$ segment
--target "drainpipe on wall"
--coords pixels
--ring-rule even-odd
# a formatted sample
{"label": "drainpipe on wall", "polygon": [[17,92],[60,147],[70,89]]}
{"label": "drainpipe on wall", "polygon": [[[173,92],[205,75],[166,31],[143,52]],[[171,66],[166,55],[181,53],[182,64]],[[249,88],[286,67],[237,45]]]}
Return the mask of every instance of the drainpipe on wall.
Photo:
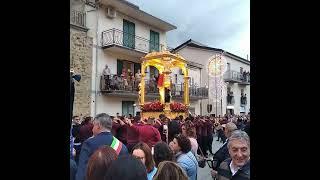
{"label": "drainpipe on wall", "polygon": [[96,65],[95,70],[95,91],[94,110],[94,114],[93,116],[95,117],[97,113],[97,93],[98,95],[97,89],[98,85],[97,87],[98,77],[98,47],[99,45],[98,40],[99,32],[98,27],[99,11],[98,12],[99,8],[99,4],[97,2],[96,5],[96,56],[95,60],[96,62],[95,67]]}

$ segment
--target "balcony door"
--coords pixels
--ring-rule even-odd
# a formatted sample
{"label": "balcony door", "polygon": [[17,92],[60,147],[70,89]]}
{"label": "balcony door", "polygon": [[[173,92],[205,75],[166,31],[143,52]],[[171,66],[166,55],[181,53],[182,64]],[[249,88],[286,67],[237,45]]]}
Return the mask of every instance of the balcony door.
{"label": "balcony door", "polygon": [[124,19],[123,22],[123,46],[134,49],[135,47],[135,24],[131,22]]}
{"label": "balcony door", "polygon": [[122,115],[124,115],[128,117],[130,113],[131,114],[134,115],[134,105],[133,107],[134,101],[122,101]]}

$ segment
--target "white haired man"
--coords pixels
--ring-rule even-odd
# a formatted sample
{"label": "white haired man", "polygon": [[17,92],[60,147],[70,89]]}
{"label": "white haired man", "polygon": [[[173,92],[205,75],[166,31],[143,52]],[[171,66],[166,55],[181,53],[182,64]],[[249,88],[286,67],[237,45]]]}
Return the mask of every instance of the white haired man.
{"label": "white haired man", "polygon": [[217,177],[217,180],[229,180],[233,179],[242,180],[250,180],[250,141],[249,137],[246,132],[239,130],[237,130],[233,132],[229,138],[228,145],[227,145],[229,153],[231,158],[226,159],[226,160],[221,163],[218,169],[217,174],[211,174],[216,177]]}
{"label": "white haired man", "polygon": [[94,136],[88,139],[83,142],[80,154],[79,163],[76,176],[76,180],[84,180],[85,178],[86,171],[87,165],[88,160],[90,157],[99,147],[107,145],[113,148],[119,156],[122,155],[127,155],[128,151],[125,145],[115,137],[113,136],[111,132],[112,126],[112,118],[108,115],[105,113],[100,113],[102,114],[97,114],[93,122],[93,127],[92,131]]}

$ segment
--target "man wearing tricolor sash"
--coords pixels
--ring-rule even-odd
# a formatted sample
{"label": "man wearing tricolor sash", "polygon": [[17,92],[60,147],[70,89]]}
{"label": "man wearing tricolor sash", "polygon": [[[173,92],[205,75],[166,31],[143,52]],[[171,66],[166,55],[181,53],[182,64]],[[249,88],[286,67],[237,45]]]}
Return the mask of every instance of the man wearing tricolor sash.
{"label": "man wearing tricolor sash", "polygon": [[101,113],[101,114],[96,115],[95,120],[94,118],[93,125],[94,125],[92,130],[93,134],[93,137],[88,139],[87,140],[83,142],[79,160],[79,163],[76,176],[76,180],[84,180],[85,178],[87,164],[88,160],[90,157],[99,147],[104,146],[109,146],[113,148],[117,153],[120,156],[129,154],[128,153],[128,151],[125,145],[115,137],[113,136],[111,132],[112,126],[112,120],[110,116],[105,113]]}

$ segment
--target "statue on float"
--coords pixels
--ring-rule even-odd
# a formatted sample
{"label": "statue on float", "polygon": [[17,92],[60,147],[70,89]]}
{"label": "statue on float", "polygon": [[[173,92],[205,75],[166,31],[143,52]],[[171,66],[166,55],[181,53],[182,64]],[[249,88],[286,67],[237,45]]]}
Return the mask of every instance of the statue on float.
{"label": "statue on float", "polygon": [[[160,52],[152,52],[141,58],[142,62],[141,69],[141,81],[139,85],[139,105],[141,109],[141,116],[144,118],[153,117],[157,117],[161,114],[163,114],[170,118],[174,118],[181,115],[185,118],[188,116],[189,102],[189,81],[190,77],[188,75],[187,63],[185,59],[181,56],[177,54],[173,54],[168,51],[164,51]],[[158,85],[160,100],[151,102],[145,102],[145,78],[146,74],[145,71],[148,66],[154,66],[159,72]],[[171,91],[172,84],[170,75],[172,71],[170,70],[177,67],[180,68],[184,75],[183,99],[183,103],[175,102],[172,99],[171,95]]]}

